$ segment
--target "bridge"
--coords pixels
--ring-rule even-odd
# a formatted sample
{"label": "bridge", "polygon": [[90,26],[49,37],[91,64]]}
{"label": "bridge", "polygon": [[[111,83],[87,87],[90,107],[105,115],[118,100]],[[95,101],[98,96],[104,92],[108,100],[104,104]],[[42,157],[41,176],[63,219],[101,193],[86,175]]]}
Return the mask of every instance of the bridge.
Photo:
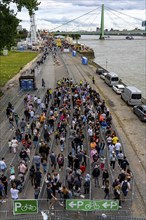
{"label": "bridge", "polygon": [[[138,25],[144,27],[145,25],[144,21],[143,21],[140,19],[126,14],[122,12],[118,12],[107,7],[104,7],[104,4],[102,4],[101,11],[101,22],[95,27],[96,31],[86,31],[82,30],[78,31],[74,30],[70,31],[61,31],[63,32],[58,31],[60,27],[61,27],[80,19],[82,17],[90,13],[94,12],[94,14],[98,14],[94,11],[98,9],[95,9],[87,13],[73,19],[65,23],[50,30],[51,33],[52,31],[55,35],[59,34],[66,35],[78,35],[76,34],[83,35],[99,35],[99,39],[104,39],[104,35],[124,35],[145,36],[146,34],[146,27],[145,30],[144,30],[140,28],[134,28],[130,30],[129,31],[126,27],[126,25],[124,25],[125,29],[121,30],[120,30],[121,28],[116,20],[122,19],[121,20],[126,23],[124,24],[130,23],[129,20],[132,19],[136,22],[131,23],[131,27],[133,27],[133,23],[137,22],[135,23]],[[104,19],[105,21],[105,15],[104,17],[105,12],[106,10],[106,16],[107,14],[109,15],[109,19],[111,19],[114,25],[116,25],[117,28],[108,30],[110,28],[104,28],[105,24]],[[90,28],[93,24],[91,23],[90,23]],[[96,28],[99,24],[100,28]],[[126,18],[126,19],[122,17],[125,16]],[[94,27],[96,25],[94,22]],[[89,20],[87,19],[86,19],[87,21]],[[87,24],[86,27],[87,29]]]}

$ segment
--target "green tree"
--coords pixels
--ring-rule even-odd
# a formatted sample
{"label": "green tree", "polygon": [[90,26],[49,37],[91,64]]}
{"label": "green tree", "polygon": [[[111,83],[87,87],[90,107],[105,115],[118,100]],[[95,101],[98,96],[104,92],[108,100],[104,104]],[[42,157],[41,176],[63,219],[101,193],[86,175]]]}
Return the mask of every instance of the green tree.
{"label": "green tree", "polygon": [[38,0],[0,0],[0,50],[2,50],[6,45],[8,48],[13,45],[14,41],[17,31],[17,27],[19,23],[19,21],[16,17],[16,15],[12,10],[11,11],[9,6],[10,4],[11,3],[15,3],[17,7],[18,11],[22,11],[21,10],[24,6],[27,10],[28,8],[29,15],[31,16],[35,10],[38,10],[38,6],[40,5],[40,1],[39,3]]}
{"label": "green tree", "polygon": [[2,0],[3,3],[7,5],[9,5],[11,3],[15,3],[17,7],[18,11],[22,11],[21,10],[24,6],[27,10],[28,8],[29,15],[32,15],[34,11],[38,10],[38,6],[39,6],[41,2],[38,2],[38,0]]}
{"label": "green tree", "polygon": [[19,21],[16,17],[14,13],[10,8],[5,5],[0,3],[0,52],[6,45],[9,48],[14,44],[15,40],[16,33],[16,29],[19,23]]}

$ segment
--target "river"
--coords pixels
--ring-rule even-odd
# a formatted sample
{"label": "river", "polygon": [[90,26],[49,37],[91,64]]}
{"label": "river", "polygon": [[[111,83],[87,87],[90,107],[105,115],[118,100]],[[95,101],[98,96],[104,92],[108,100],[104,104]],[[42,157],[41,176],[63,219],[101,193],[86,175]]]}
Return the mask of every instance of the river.
{"label": "river", "polygon": [[142,95],[146,98],[146,37],[134,37],[134,40],[127,40],[126,41],[125,36],[112,36],[109,38],[104,39],[106,40],[99,40],[99,36],[93,35],[82,35],[79,41],[81,43],[93,48],[95,54],[95,58],[94,61],[101,66],[111,72],[113,72],[117,73],[122,80],[126,85],[130,85],[135,86],[142,91]]}

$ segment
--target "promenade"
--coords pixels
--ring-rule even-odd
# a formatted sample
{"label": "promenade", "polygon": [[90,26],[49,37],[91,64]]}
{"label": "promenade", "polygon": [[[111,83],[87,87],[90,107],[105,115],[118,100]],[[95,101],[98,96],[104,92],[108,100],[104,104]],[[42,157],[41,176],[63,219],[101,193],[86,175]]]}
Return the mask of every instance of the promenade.
{"label": "promenade", "polygon": [[[130,168],[134,178],[132,188],[133,191],[129,193],[129,197],[123,207],[117,214],[124,217],[124,212],[133,216],[145,216],[145,211],[143,201],[146,198],[142,198],[146,191],[143,191],[143,186],[146,186],[145,171],[146,167],[145,160],[145,152],[144,148],[145,140],[145,127],[143,123],[139,121],[128,106],[122,101],[121,101],[119,96],[115,95],[111,89],[95,74],[95,68],[89,65],[81,65],[81,58],[77,57],[72,57],[71,53],[64,54],[59,53],[57,57],[59,62],[55,62],[51,53],[47,58],[43,65],[41,65],[41,69],[36,78],[36,82],[37,90],[30,92],[19,91],[19,87],[18,83],[13,87],[7,91],[0,101],[1,106],[0,119],[1,117],[0,135],[1,143],[0,148],[1,154],[5,159],[7,166],[6,174],[9,176],[9,169],[12,164],[18,165],[20,161],[19,156],[9,152],[8,145],[8,140],[13,138],[15,130],[9,130],[9,124],[5,112],[8,102],[11,102],[14,107],[15,112],[22,118],[24,113],[24,98],[28,93],[34,97],[35,95],[43,100],[47,90],[50,88],[54,91],[57,81],[63,78],[72,78],[74,82],[79,84],[82,79],[83,82],[87,81],[91,85],[93,89],[99,92],[101,96],[105,101],[112,115],[112,119],[114,128],[118,134],[119,139],[123,146],[126,155],[130,164]],[[28,183],[24,185],[24,188],[20,194],[19,198],[32,199],[34,198],[34,190],[30,182],[29,178],[27,178]],[[1,204],[0,208],[3,212],[0,216],[5,216],[10,217],[13,211],[9,211],[12,207],[9,191],[8,193],[8,199],[6,199],[6,203]],[[97,190],[94,186],[94,181],[92,179],[91,184],[90,199],[103,199],[103,189],[101,188]],[[71,143],[66,139],[65,145],[67,150],[68,145],[69,146],[68,150],[64,152],[65,166],[67,166],[67,163],[66,159],[71,148]],[[41,210],[46,210],[47,207],[43,200],[46,200],[46,193],[43,191],[39,198],[44,202],[40,204]],[[119,167],[116,164],[116,168],[114,172],[110,171],[111,181],[116,178],[120,171]],[[65,168],[60,172],[61,182],[66,183],[65,176],[66,173]],[[51,149],[55,148],[55,153],[57,154],[61,151],[55,145],[53,141],[54,139],[54,133],[52,139]],[[90,160],[86,159],[89,162],[87,170],[91,174]],[[42,88],[42,77],[45,81],[46,88]],[[70,114],[70,124],[73,116],[73,107]],[[51,101],[48,108],[48,114],[51,106],[54,100]],[[141,133],[141,139],[144,144],[140,144],[139,133]],[[92,80],[93,74],[95,78],[95,85],[93,85]],[[31,152],[31,158],[35,152],[33,148]],[[46,190],[43,184],[41,186],[41,190]],[[86,145],[89,144],[88,138],[85,142]],[[37,114],[41,114],[41,109],[39,109]],[[47,166],[51,172],[49,165],[49,161]],[[102,181],[100,176],[100,186]],[[57,209],[62,210],[61,208],[56,207]],[[81,193],[83,195],[83,187]],[[43,172],[42,167],[40,172]],[[44,180],[41,182],[45,184]],[[70,133],[70,127],[68,132]],[[86,147],[88,151],[88,146],[86,146]],[[90,151],[88,155],[90,157]],[[1,218],[5,219],[7,218],[3,217]],[[32,157],[30,161],[32,162]]]}

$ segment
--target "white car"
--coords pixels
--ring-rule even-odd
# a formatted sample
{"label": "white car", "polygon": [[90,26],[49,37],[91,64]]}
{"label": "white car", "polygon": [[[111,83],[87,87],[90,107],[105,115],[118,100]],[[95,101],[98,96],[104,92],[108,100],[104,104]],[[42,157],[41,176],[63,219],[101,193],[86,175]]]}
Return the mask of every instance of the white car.
{"label": "white car", "polygon": [[107,73],[102,73],[100,76],[101,79],[105,80],[105,75],[106,77]]}
{"label": "white car", "polygon": [[113,85],[112,89],[118,94],[122,94],[120,93],[124,90],[125,86],[122,84],[116,84],[118,85]]}

